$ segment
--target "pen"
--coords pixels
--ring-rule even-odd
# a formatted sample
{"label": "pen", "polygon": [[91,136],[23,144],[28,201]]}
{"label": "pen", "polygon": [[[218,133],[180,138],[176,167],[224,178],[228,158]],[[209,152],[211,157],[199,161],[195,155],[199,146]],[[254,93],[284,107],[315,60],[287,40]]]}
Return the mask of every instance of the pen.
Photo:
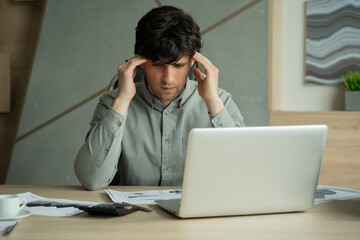
{"label": "pen", "polygon": [[17,224],[17,220],[12,226],[8,227],[4,233],[3,232],[2,236],[6,236],[10,234]]}
{"label": "pen", "polygon": [[79,207],[79,205],[71,204],[64,204],[48,203],[44,203],[46,204],[40,203],[29,203],[28,202],[27,207],[36,207],[40,206],[45,207],[55,207],[59,208],[64,207]]}
{"label": "pen", "polygon": [[137,198],[146,197],[155,196],[159,196],[157,195],[140,195],[136,196],[130,196],[127,198]]}
{"label": "pen", "polygon": [[170,191],[169,192],[169,193],[173,193],[178,194],[182,193],[182,190],[172,190]]}
{"label": "pen", "polygon": [[26,207],[35,207],[39,206],[48,207],[55,207],[59,208],[70,207],[74,207],[76,208],[86,206],[88,205],[80,204],[68,204],[64,203],[50,202],[39,201],[35,201],[33,202],[27,203]]}

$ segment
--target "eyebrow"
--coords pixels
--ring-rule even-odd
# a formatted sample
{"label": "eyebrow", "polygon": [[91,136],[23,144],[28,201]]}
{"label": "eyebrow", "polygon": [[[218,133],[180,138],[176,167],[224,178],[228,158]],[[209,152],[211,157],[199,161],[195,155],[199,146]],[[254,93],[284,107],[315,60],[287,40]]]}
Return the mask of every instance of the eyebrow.
{"label": "eyebrow", "polygon": [[[187,65],[189,61],[184,61],[186,62],[182,62],[170,63],[169,65],[179,66],[183,66]],[[154,61],[153,64],[166,64],[168,63],[163,63],[163,62],[156,60],[158,61]]]}
{"label": "eyebrow", "polygon": [[171,65],[180,66],[184,66],[188,64],[188,61],[184,62],[179,62],[181,63],[178,62]]}

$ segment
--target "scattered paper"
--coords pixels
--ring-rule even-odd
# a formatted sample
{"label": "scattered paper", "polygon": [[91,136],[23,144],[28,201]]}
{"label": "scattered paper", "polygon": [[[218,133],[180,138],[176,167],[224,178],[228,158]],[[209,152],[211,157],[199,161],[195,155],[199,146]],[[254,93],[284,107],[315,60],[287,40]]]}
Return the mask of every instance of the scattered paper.
{"label": "scattered paper", "polygon": [[83,211],[73,207],[66,207],[62,208],[52,207],[45,206],[47,207],[40,206],[38,207],[25,207],[24,209],[28,210],[32,213],[31,214],[37,215],[48,216],[61,217],[72,216],[83,212]]}
{"label": "scattered paper", "polygon": [[0,221],[0,231],[1,231],[15,224],[17,222],[15,221]]}
{"label": "scattered paper", "polygon": [[[164,190],[139,191],[133,192],[125,192],[108,189],[106,191],[112,201],[119,203],[125,202],[133,204],[155,204],[154,200],[181,199],[182,191],[178,189]],[[356,198],[360,198],[360,190],[320,185],[317,188],[314,204],[318,204],[325,203],[337,200],[343,200]],[[42,206],[30,207],[26,206],[25,209],[36,215],[53,216],[61,217],[74,215],[82,212],[84,212],[75,207],[66,207]],[[41,201],[54,203],[67,204],[72,204],[84,206],[90,206],[100,204],[100,202],[79,201],[73,200],[49,198],[42,197],[29,192],[17,194],[20,198],[25,198],[28,203]],[[12,225],[15,221],[0,221],[0,231]]]}
{"label": "scattered paper", "polygon": [[[127,202],[133,204],[155,204],[154,200],[181,199],[181,190],[176,189],[168,190],[139,191],[135,192],[125,192],[108,189],[106,191],[112,200],[119,203],[123,202]],[[343,200],[356,198],[360,198],[360,190],[328,186],[318,185],[314,202],[315,206],[317,204],[325,203],[337,200]]]}
{"label": "scattered paper", "polygon": [[314,202],[315,206],[317,204],[325,203],[337,200],[345,200],[349,199],[360,198],[360,190],[345,188],[336,187],[319,185],[317,188],[316,194]]}
{"label": "scattered paper", "polygon": [[[84,211],[77,209],[79,208],[71,207],[63,207],[59,208],[52,206],[40,206],[30,207],[26,206],[24,209],[28,210],[32,213],[31,214],[47,216],[54,216],[59,217],[72,216],[79,213],[83,212]],[[74,204],[84,206],[91,206],[96,204],[100,204],[100,202],[96,202],[80,201],[63,199],[47,198],[36,195],[30,192],[26,192],[28,193],[24,193],[16,194],[21,198],[22,198],[26,199],[28,203],[39,202],[50,203],[48,202],[54,203],[65,204],[63,205],[70,204]]]}
{"label": "scattered paper", "polygon": [[57,203],[66,204],[74,204],[84,206],[88,206],[96,204],[99,204],[99,202],[82,201],[63,199],[47,198],[39,196],[30,192],[26,192],[28,193],[24,193],[16,194],[21,198],[25,198],[29,204],[30,203],[36,201],[40,201]]}
{"label": "scattered paper", "polygon": [[115,202],[120,203],[125,202],[133,204],[155,204],[154,200],[180,199],[182,191],[178,189],[166,190],[158,190],[144,191],[128,192],[114,191],[116,190],[107,189],[106,191],[110,198]]}

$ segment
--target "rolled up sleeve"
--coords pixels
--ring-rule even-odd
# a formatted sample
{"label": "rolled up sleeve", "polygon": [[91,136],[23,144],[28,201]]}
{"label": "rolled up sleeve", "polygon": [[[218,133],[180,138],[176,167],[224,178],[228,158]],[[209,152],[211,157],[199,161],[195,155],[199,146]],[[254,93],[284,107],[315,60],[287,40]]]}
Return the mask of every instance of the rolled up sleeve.
{"label": "rolled up sleeve", "polygon": [[212,115],[208,115],[210,116],[210,120],[213,126],[214,127],[218,128],[225,127],[245,127],[244,120],[243,122],[243,117],[240,112],[233,100],[230,94],[221,91],[220,96],[224,103],[224,109],[214,116]]}

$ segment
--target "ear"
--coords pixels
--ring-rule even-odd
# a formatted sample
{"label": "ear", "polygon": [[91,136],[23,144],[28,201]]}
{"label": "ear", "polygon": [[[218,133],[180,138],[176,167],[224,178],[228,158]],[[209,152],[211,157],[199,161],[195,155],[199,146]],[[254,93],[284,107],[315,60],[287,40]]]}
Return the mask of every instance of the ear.
{"label": "ear", "polygon": [[195,62],[194,58],[192,58],[191,64],[191,68],[193,66]]}

